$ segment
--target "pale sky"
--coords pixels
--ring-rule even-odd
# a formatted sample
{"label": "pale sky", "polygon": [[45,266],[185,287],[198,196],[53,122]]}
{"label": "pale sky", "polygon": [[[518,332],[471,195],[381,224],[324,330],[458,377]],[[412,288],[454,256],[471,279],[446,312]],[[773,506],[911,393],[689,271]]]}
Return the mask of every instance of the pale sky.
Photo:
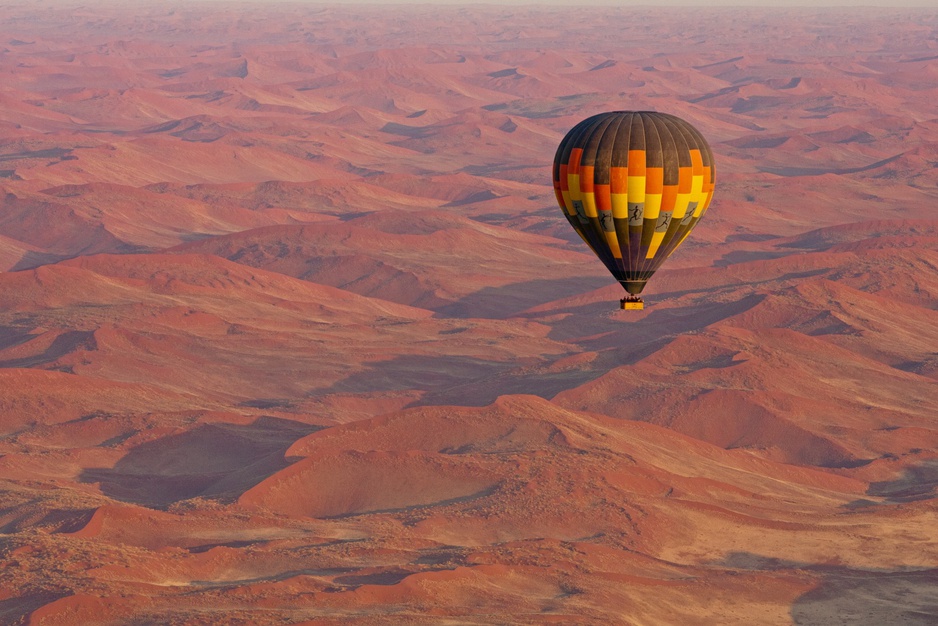
{"label": "pale sky", "polygon": [[541,5],[579,7],[600,6],[656,7],[661,6],[728,6],[777,8],[790,7],[844,7],[929,8],[938,10],[938,0],[188,0],[195,2],[229,3],[234,4],[243,2],[274,5],[281,2],[311,4],[327,6],[344,5],[406,5],[410,4],[431,5],[461,5],[465,6],[480,5],[500,6]]}
{"label": "pale sky", "polygon": [[[653,0],[507,0],[347,0],[309,0],[310,3],[329,5],[361,4],[396,5],[408,4],[485,5],[498,5],[502,6],[527,5],[574,6],[578,7],[593,6],[646,6],[651,7],[664,5],[675,6],[747,6],[770,7],[892,7],[917,7],[938,9],[938,0]],[[271,4],[277,0],[266,0]]]}

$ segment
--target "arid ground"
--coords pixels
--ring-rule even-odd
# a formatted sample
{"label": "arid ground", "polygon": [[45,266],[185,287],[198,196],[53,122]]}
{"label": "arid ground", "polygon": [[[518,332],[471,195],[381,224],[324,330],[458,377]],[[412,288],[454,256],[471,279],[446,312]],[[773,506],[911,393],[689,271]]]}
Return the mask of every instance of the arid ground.
{"label": "arid ground", "polygon": [[[938,9],[536,8],[203,3],[152,4],[16,2],[2,6],[0,24],[0,623],[50,626],[340,624],[905,625],[938,621]],[[716,159],[717,189],[707,217],[648,285],[645,311],[618,311],[622,290],[568,225],[554,199],[549,165],[565,132],[589,114],[622,109],[667,111],[691,122],[709,139]]]}

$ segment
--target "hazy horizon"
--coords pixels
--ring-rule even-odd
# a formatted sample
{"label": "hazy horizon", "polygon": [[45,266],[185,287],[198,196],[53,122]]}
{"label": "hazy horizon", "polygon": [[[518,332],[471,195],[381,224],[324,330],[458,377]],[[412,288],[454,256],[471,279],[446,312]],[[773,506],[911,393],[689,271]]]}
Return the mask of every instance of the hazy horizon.
{"label": "hazy horizon", "polygon": [[[646,0],[588,0],[581,2],[566,0],[512,0],[505,2],[494,0],[407,0],[247,0],[192,0],[195,4],[264,5],[302,4],[328,6],[374,5],[383,6],[439,5],[456,6],[500,6],[504,7],[541,5],[576,8],[591,7],[605,7],[656,8],[661,6],[676,7],[717,7],[762,8],[926,8],[936,9],[933,0],[899,0],[899,4],[886,0],[782,0],[663,0],[653,3]],[[94,4],[105,5],[126,3],[107,0],[85,3],[74,0],[50,0],[49,4]],[[150,0],[142,0],[139,4],[151,4]]]}
{"label": "hazy horizon", "polygon": [[[614,7],[621,6],[654,8],[661,6],[709,7],[713,6],[728,7],[795,8],[865,8],[869,7],[882,8],[936,8],[932,0],[900,0],[900,4],[887,0],[872,1],[840,0],[785,0],[780,2],[776,0],[763,1],[757,0],[664,0],[652,3],[647,0],[589,0],[581,2],[566,0],[513,0],[506,2],[495,0],[476,0],[468,2],[463,0],[335,0],[328,1],[315,0],[246,0],[247,2],[257,4],[273,4],[296,3],[324,5],[383,5],[387,6],[426,5],[474,6],[487,5],[508,7],[513,6],[546,5],[557,7]],[[199,2],[223,3],[231,0],[194,0]]]}
{"label": "hazy horizon", "polygon": [[[632,2],[617,0],[592,0],[584,2],[571,2],[567,0],[513,0],[509,2],[486,0],[467,2],[460,0],[412,0],[404,2],[397,0],[336,0],[328,2],[317,0],[246,0],[253,3],[264,4],[297,3],[327,5],[426,5],[475,6],[479,5],[512,6],[545,5],[556,7],[612,7],[621,6],[654,8],[662,5],[667,6],[707,7],[718,6],[722,7],[805,8],[936,8],[931,0],[901,0],[901,5],[887,0],[858,2],[854,0],[822,0],[818,2],[807,0],[768,1],[750,0],[666,0],[650,4],[647,0],[636,0]],[[231,0],[194,0],[198,2],[210,2],[214,3],[227,2]]]}

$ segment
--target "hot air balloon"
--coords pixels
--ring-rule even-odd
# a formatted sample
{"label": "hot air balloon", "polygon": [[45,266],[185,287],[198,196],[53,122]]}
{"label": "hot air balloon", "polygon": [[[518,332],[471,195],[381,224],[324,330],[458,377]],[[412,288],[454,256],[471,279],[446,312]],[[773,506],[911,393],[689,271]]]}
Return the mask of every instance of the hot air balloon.
{"label": "hot air balloon", "polygon": [[556,197],[568,221],[629,294],[619,302],[622,309],[640,309],[644,306],[640,294],[648,280],[670,254],[681,244],[707,210],[714,189],[715,171],[711,150],[703,137],[692,125],[674,115],[645,111],[617,111],[599,114],[585,119],[568,132],[558,147],[553,164],[553,180]]}

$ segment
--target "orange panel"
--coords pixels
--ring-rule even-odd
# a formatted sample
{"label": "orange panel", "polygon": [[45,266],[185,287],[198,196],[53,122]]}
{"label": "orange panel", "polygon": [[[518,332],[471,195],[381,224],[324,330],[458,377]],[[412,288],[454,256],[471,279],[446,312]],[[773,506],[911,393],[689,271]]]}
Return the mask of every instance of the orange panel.
{"label": "orange panel", "polygon": [[573,148],[571,152],[569,160],[569,173],[573,175],[577,175],[579,171],[580,166],[580,162],[584,151],[580,148]]}
{"label": "orange panel", "polygon": [[652,168],[648,168],[646,176],[646,194],[658,194],[662,193],[664,172],[663,168],[657,167]]}
{"label": "orange panel", "polygon": [[582,193],[589,193],[593,192],[594,184],[594,166],[580,166],[580,188]]}
{"label": "orange panel", "polygon": [[679,167],[679,176],[678,191],[681,193],[692,193],[693,174],[692,167]]}
{"label": "orange panel", "polygon": [[629,176],[635,176],[640,177],[646,175],[646,155],[645,150],[629,150],[628,155],[628,170]]}
{"label": "orange panel", "polygon": [[694,174],[699,176],[703,171],[703,163],[701,155],[699,149],[690,150],[691,161]]}
{"label": "orange panel", "polygon": [[676,202],[678,191],[678,186],[674,185],[668,185],[663,187],[662,196],[662,200],[660,210],[666,212],[673,212]]}
{"label": "orange panel", "polygon": [[603,211],[612,211],[611,198],[611,186],[603,184],[595,184],[594,190],[597,209]]}

